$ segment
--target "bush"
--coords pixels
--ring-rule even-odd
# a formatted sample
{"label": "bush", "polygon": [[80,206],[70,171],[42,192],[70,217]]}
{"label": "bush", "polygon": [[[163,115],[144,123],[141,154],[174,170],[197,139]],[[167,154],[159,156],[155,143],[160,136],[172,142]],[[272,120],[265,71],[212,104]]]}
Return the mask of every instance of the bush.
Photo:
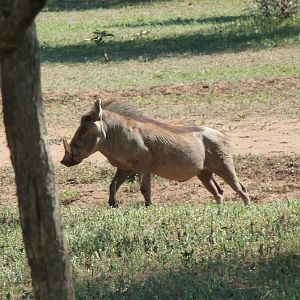
{"label": "bush", "polygon": [[296,13],[298,5],[298,0],[254,0],[254,2],[256,6],[258,11],[262,16],[269,17],[279,17],[286,18],[294,16]]}

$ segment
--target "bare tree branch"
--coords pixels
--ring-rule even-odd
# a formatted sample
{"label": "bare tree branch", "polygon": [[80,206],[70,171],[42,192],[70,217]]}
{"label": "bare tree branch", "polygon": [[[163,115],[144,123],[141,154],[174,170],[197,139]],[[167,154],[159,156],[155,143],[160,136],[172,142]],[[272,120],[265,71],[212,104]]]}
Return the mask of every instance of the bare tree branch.
{"label": "bare tree branch", "polygon": [[16,1],[9,0],[5,1],[1,0],[0,3],[2,18],[0,18],[3,20],[0,25],[0,63],[4,59],[8,57],[13,51],[15,51],[22,40],[26,31],[33,21],[37,14],[41,11],[45,4],[47,0],[14,0]]}

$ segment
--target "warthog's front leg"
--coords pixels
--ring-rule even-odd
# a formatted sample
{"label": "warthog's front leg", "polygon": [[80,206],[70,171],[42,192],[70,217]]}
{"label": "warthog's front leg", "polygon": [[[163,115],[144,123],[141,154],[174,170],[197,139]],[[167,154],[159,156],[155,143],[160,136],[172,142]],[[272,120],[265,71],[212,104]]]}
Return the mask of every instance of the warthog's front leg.
{"label": "warthog's front leg", "polygon": [[110,189],[109,204],[111,207],[117,207],[118,205],[118,204],[115,197],[117,191],[123,182],[124,183],[128,178],[129,177],[136,173],[132,171],[127,171],[119,169],[117,169],[116,173],[110,185]]}
{"label": "warthog's front leg", "polygon": [[142,177],[140,190],[144,197],[145,201],[145,203],[146,207],[147,207],[151,205],[151,174],[149,173],[145,173],[141,175],[143,176]]}

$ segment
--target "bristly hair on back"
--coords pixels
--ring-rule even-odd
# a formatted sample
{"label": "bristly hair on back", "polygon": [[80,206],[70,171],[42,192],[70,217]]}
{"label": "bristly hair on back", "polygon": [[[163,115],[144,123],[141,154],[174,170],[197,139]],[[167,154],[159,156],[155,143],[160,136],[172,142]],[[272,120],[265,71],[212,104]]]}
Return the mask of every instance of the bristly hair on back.
{"label": "bristly hair on back", "polygon": [[181,124],[171,124],[159,121],[149,116],[146,116],[144,112],[140,109],[132,106],[126,103],[113,100],[102,102],[102,109],[115,113],[122,116],[136,120],[142,122],[148,122],[157,125],[157,126],[175,133],[185,133],[189,132],[200,131],[202,128],[194,124],[187,123]]}
{"label": "bristly hair on back", "polygon": [[141,109],[136,108],[124,102],[122,102],[114,100],[110,100],[108,101],[102,102],[102,109],[130,118],[141,121],[145,119],[146,118],[148,118]]}

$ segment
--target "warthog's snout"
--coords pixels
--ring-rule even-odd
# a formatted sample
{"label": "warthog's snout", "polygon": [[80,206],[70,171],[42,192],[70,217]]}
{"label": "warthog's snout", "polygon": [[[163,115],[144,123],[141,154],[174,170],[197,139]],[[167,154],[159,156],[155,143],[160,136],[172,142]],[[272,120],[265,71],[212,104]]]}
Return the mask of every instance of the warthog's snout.
{"label": "warthog's snout", "polygon": [[63,143],[65,150],[65,154],[63,158],[60,162],[62,164],[68,167],[70,167],[78,164],[82,161],[75,161],[73,158],[73,157],[70,145],[67,143],[66,139],[63,139]]}
{"label": "warthog's snout", "polygon": [[65,157],[59,162],[62,164],[68,167],[70,167],[78,164],[81,162],[77,162],[72,160],[66,159]]}

